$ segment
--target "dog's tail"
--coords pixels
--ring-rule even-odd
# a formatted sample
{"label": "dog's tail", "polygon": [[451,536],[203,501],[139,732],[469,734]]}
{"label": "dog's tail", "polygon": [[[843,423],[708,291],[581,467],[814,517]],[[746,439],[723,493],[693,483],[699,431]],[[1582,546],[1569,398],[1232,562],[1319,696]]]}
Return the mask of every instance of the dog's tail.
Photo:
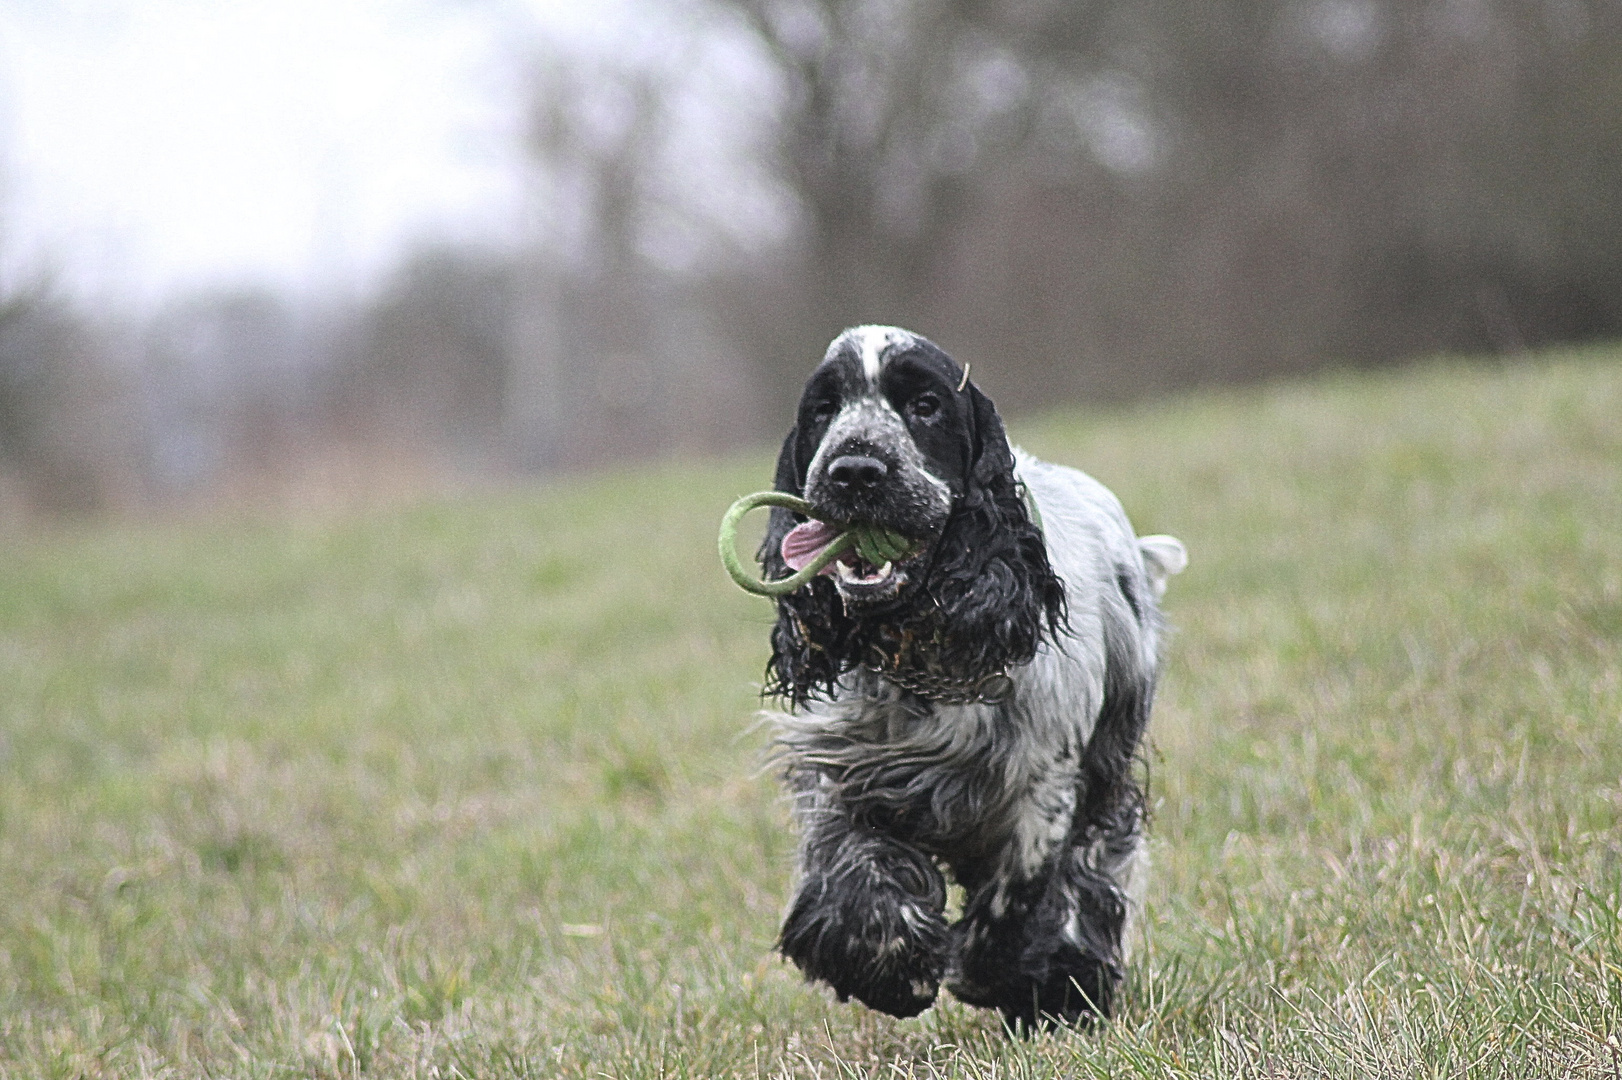
{"label": "dog's tail", "polygon": [[1151,535],[1138,538],[1138,544],[1151,587],[1157,599],[1164,595],[1168,578],[1186,569],[1188,561],[1187,551],[1183,544],[1174,537],[1167,535]]}

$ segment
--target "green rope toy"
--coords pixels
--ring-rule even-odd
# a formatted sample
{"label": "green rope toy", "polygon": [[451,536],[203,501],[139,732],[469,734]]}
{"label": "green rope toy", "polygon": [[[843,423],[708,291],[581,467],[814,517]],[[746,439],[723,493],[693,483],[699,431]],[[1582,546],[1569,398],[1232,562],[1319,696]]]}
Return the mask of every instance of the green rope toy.
{"label": "green rope toy", "polygon": [[822,520],[805,500],[784,492],[766,491],[744,496],[733,503],[723,518],[719,535],[719,549],[722,562],[729,575],[741,589],[761,596],[776,597],[789,594],[808,582],[852,546],[863,560],[877,567],[908,556],[915,550],[915,542],[886,527],[870,523],[855,523],[841,533],[805,566],[787,578],[771,581],[758,580],[745,566],[736,551],[736,534],[743,517],[752,510],[764,506],[782,507],[800,515]]}

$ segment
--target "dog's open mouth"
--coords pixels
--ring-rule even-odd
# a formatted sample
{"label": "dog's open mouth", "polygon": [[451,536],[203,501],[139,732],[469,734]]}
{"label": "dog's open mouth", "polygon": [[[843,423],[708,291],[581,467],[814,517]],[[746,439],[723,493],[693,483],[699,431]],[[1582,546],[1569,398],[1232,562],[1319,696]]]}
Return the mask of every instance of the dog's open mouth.
{"label": "dog's open mouth", "polygon": [[[864,560],[851,547],[819,572],[823,575],[833,576],[838,590],[849,599],[874,600],[892,597],[907,580],[906,572],[893,561],[876,566]],[[796,527],[785,536],[780,548],[781,556],[791,569],[798,571],[806,566],[844,531],[842,527],[818,520],[811,520]]]}

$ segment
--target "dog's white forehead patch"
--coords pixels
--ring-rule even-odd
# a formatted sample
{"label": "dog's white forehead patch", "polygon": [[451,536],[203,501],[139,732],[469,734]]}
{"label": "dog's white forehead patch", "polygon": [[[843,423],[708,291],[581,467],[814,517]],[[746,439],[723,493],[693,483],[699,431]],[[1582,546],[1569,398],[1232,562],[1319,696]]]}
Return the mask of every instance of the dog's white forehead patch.
{"label": "dog's white forehead patch", "polygon": [[825,358],[832,358],[848,347],[854,350],[860,359],[863,373],[869,387],[876,387],[887,353],[898,347],[911,346],[916,340],[916,336],[909,331],[898,327],[877,325],[864,325],[849,329],[837,337],[829,348]]}

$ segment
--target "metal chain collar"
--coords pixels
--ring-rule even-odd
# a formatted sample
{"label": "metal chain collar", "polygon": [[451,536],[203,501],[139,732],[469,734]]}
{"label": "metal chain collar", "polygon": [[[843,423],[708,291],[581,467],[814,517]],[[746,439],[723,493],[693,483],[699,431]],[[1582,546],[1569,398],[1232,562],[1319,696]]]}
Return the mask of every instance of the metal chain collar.
{"label": "metal chain collar", "polygon": [[1013,681],[1005,671],[999,671],[977,678],[967,678],[940,673],[898,668],[883,668],[865,665],[866,669],[918,696],[937,703],[955,705],[976,703],[995,704],[1005,701],[1011,696],[1014,688]]}
{"label": "metal chain collar", "polygon": [[922,698],[944,704],[995,704],[1007,700],[1013,693],[1013,681],[1004,668],[988,673],[956,673],[943,670],[939,658],[940,639],[938,630],[933,640],[925,639],[903,632],[898,640],[870,644],[869,659],[862,664],[863,668]]}

